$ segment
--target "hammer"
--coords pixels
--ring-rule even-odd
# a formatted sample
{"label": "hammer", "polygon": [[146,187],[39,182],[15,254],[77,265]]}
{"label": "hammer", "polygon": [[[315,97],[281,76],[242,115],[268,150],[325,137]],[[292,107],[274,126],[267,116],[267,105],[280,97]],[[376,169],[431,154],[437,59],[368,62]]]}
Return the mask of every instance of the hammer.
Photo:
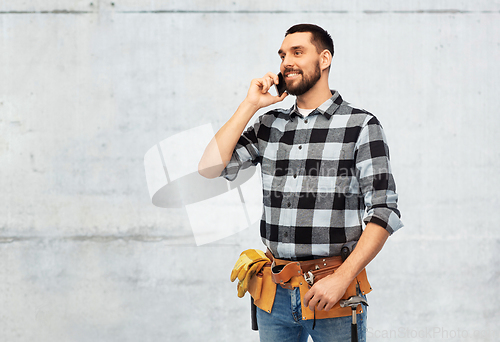
{"label": "hammer", "polygon": [[340,301],[340,305],[341,307],[345,307],[350,306],[352,310],[352,314],[351,335],[351,342],[358,342],[357,326],[357,322],[356,309],[358,305],[363,304],[367,306],[369,306],[367,302],[363,297],[359,296],[351,296],[346,300],[342,300]]}

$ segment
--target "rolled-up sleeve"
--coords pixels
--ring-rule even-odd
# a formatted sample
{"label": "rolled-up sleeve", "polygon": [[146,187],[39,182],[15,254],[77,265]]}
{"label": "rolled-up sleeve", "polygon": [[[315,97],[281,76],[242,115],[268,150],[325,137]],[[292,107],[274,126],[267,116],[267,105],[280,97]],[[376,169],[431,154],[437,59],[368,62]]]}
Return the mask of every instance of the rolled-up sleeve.
{"label": "rolled-up sleeve", "polygon": [[363,219],[364,223],[371,222],[383,227],[391,234],[403,227],[400,213],[397,206],[398,196],[396,192],[396,185],[392,174],[389,155],[389,150],[383,130],[378,120],[373,116],[368,116],[362,128],[355,147],[356,174],[366,209]]}
{"label": "rolled-up sleeve", "polygon": [[245,130],[239,139],[233,152],[231,159],[222,172],[220,176],[225,178],[230,181],[233,181],[237,176],[240,171],[258,163],[260,155],[258,145],[257,133],[260,126],[260,117],[256,123]]}

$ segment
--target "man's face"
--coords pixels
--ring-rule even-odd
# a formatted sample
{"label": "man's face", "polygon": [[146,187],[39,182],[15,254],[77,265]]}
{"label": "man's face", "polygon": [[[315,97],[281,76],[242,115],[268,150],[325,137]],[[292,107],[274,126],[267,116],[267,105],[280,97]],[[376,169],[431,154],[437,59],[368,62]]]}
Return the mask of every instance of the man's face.
{"label": "man's face", "polygon": [[286,36],[278,52],[282,61],[281,63],[280,70],[284,77],[288,93],[292,95],[299,96],[304,94],[312,88],[318,81],[321,77],[320,58],[315,46],[311,42],[311,33],[307,32],[297,32]]}

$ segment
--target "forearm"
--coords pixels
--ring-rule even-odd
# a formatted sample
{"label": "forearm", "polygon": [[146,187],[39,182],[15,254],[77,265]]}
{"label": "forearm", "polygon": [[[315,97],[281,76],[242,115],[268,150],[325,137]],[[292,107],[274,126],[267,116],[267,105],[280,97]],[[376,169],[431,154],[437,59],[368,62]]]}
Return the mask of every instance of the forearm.
{"label": "forearm", "polygon": [[389,234],[387,230],[377,224],[369,222],[366,226],[355,248],[350,255],[340,267],[336,270],[335,275],[345,280],[345,283],[350,284],[354,279],[374,258],[380,251],[385,243],[390,234]]}
{"label": "forearm", "polygon": [[207,178],[214,178],[219,176],[230,160],[235,147],[242,133],[252,116],[260,109],[281,101],[287,96],[286,92],[279,96],[273,96],[268,92],[272,85],[280,83],[278,76],[272,73],[268,73],[262,78],[252,80],[246,99],[240,105],[235,113],[230,119],[217,133],[207,147],[202,157],[198,166],[198,172],[203,176]]}
{"label": "forearm", "polygon": [[355,278],[363,269],[378,253],[382,248],[390,233],[382,227],[376,224],[370,222],[367,225],[358,242],[356,247],[351,254],[334,273],[318,281],[312,287],[304,296],[304,303],[313,311],[317,304],[319,310],[330,310],[342,297],[348,287]]}
{"label": "forearm", "polygon": [[249,121],[256,112],[258,108],[247,101],[243,101],[234,114],[219,130],[206,148],[198,166],[198,172],[203,176],[207,178],[214,178],[219,176],[231,158],[234,149],[241,135]]}

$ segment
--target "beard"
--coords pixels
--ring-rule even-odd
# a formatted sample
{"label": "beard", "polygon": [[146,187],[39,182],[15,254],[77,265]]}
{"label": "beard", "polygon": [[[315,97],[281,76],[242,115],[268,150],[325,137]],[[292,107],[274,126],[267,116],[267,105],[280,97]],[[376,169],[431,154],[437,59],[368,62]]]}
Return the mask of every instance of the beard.
{"label": "beard", "polygon": [[301,69],[299,72],[302,76],[302,80],[297,84],[292,86],[287,84],[287,91],[290,95],[299,96],[303,95],[307,92],[318,82],[321,77],[321,71],[320,66],[318,61],[315,67],[314,73],[310,75],[304,75]]}

